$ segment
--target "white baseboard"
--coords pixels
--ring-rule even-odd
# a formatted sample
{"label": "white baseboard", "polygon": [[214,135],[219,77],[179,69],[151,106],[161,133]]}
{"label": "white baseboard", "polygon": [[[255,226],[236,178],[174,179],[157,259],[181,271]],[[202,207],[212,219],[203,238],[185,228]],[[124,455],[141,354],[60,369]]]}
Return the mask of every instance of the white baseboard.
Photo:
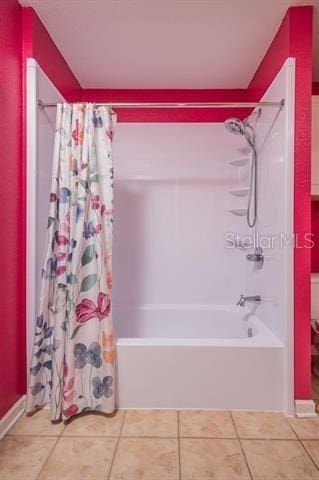
{"label": "white baseboard", "polygon": [[317,416],[316,411],[316,406],[314,401],[312,400],[295,400],[295,413],[296,417],[300,418],[313,417]]}
{"label": "white baseboard", "polygon": [[24,412],[25,410],[25,395],[23,395],[11,408],[0,420],[0,439],[2,439],[5,435],[16,422]]}

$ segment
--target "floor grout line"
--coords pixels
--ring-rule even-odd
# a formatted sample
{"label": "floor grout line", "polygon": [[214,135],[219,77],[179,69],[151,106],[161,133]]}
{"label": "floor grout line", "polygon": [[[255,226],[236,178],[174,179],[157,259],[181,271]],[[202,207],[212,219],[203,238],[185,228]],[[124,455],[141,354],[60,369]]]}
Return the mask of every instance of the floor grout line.
{"label": "floor grout line", "polygon": [[[275,441],[292,441],[290,442],[299,441],[315,441],[319,442],[319,438],[311,437],[304,438],[298,437],[294,438],[276,437],[245,437],[237,435],[235,436],[194,436],[189,435],[185,436],[180,435],[172,436],[144,435],[121,435],[121,438],[136,439],[134,438],[163,439],[203,439],[226,440],[233,440],[235,439],[257,441],[266,441],[270,440]],[[11,437],[9,438],[19,437],[52,438],[99,438],[118,439],[121,434],[115,435],[103,435],[99,434],[89,435],[84,434],[70,435],[53,435],[45,434],[41,435],[21,433],[22,434],[6,434],[5,437]]]}
{"label": "floor grout line", "polygon": [[[57,437],[55,442],[52,446],[52,447],[48,456],[42,465],[39,471],[34,480],[37,480],[39,477],[41,473],[51,457],[53,452],[55,449],[59,441],[60,437],[61,436]],[[41,435],[40,439],[42,437]],[[55,437],[50,437],[53,438]]]}
{"label": "floor grout line", "polygon": [[110,480],[111,474],[113,467],[115,459],[117,453],[118,447],[122,434],[122,432],[124,425],[127,413],[127,409],[126,411],[125,409],[121,426],[115,447],[113,454],[112,460],[110,465],[108,474],[106,478],[106,480]]}
{"label": "floor grout line", "polygon": [[[66,427],[65,422],[63,422],[63,427],[60,432],[60,433],[56,438],[56,440],[47,458],[41,468],[36,478],[34,479],[36,480],[38,479],[40,474],[44,467],[52,456],[53,452],[57,445],[59,441],[62,437],[62,435]],[[40,434],[38,437],[42,437]]]}
{"label": "floor grout line", "polygon": [[180,438],[181,440],[180,433],[180,411],[177,411],[177,424],[178,442],[178,455],[179,473],[179,480],[183,479],[182,478],[181,465],[181,459],[180,442]]}
{"label": "floor grout line", "polygon": [[233,425],[236,435],[237,439],[239,443],[242,454],[251,480],[253,480],[253,476],[247,459],[242,443],[240,438],[239,437],[235,421],[233,416],[232,411],[230,411],[230,415]]}
{"label": "floor grout line", "polygon": [[[307,440],[305,439],[300,438],[297,432],[293,426],[294,425],[290,424],[289,420],[288,422],[290,427],[296,436],[298,441]],[[301,421],[304,419],[300,419]]]}
{"label": "floor grout line", "polygon": [[319,471],[319,466],[317,466],[316,462],[315,462],[310,453],[306,447],[303,443],[303,441],[299,440],[299,443],[301,443],[302,447],[311,461],[314,465],[317,471],[318,469]]}

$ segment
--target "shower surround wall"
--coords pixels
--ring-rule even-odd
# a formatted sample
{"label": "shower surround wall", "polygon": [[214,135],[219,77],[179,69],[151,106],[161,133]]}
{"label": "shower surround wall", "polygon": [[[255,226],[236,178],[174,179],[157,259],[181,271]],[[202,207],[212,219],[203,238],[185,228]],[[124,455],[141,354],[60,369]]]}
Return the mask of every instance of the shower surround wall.
{"label": "shower surround wall", "polygon": [[285,106],[281,112],[276,109],[262,109],[262,113],[257,122],[256,133],[258,156],[258,213],[255,228],[246,232],[259,242],[264,251],[264,264],[261,270],[255,269],[253,263],[245,261],[247,295],[261,295],[262,301],[258,309],[258,315],[262,322],[284,344],[283,369],[283,379],[284,411],[289,414],[293,413],[294,386],[293,377],[293,249],[293,181],[294,135],[295,71],[295,59],[288,59],[263,97],[262,101],[273,101],[281,98],[285,98]]}
{"label": "shower surround wall", "polygon": [[26,68],[27,86],[27,110],[28,114],[27,121],[27,191],[27,277],[29,281],[27,285],[27,357],[27,365],[29,367],[34,338],[34,331],[33,324],[38,312],[41,283],[41,274],[43,266],[44,248],[46,243],[47,225],[47,220],[49,208],[49,194],[51,186],[52,158],[53,154],[56,118],[56,111],[52,109],[40,110],[37,106],[38,98],[44,98],[51,102],[65,102],[64,98],[42,70],[34,59],[28,59]]}
{"label": "shower surround wall", "polygon": [[[199,306],[204,305],[229,305],[235,302],[244,280],[244,272],[240,265],[240,259],[224,248],[225,242],[224,234],[238,218],[233,218],[231,223],[227,209],[230,201],[229,190],[236,187],[239,173],[237,168],[228,168],[228,161],[233,158],[238,138],[229,136],[222,124],[162,124],[133,124],[119,123],[114,140],[115,183],[114,278],[113,302],[120,306],[169,305]],[[133,328],[128,311],[124,323],[116,334],[121,337],[126,336],[127,329]],[[175,331],[174,335],[182,336],[182,332]]]}

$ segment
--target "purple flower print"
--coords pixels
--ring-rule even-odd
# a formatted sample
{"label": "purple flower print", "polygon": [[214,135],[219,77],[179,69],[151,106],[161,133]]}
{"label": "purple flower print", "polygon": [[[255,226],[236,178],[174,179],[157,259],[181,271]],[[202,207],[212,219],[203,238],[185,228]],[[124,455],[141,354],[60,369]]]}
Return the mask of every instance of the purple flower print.
{"label": "purple flower print", "polygon": [[92,380],[93,392],[93,396],[98,399],[102,397],[103,394],[107,399],[113,395],[112,385],[113,383],[113,378],[110,376],[105,376],[102,381],[99,377],[94,377]]}
{"label": "purple flower print", "polygon": [[81,343],[77,343],[79,344],[75,344],[73,352],[75,359],[75,368],[80,369],[81,369],[85,366],[87,362],[87,357],[86,359],[87,353],[87,349],[85,345]]}
{"label": "purple flower print", "polygon": [[59,201],[62,203],[67,203],[69,199],[70,195],[70,191],[69,189],[65,187],[61,187],[59,190]]}
{"label": "purple flower print", "polygon": [[93,113],[92,121],[95,128],[101,128],[103,126],[103,122],[101,117],[95,110]]}
{"label": "purple flower print", "polygon": [[31,387],[31,394],[34,396],[41,392],[41,390],[43,390],[45,388],[44,385],[39,382],[37,382],[32,386]]}
{"label": "purple flower print", "polygon": [[80,343],[75,344],[73,352],[75,359],[75,368],[81,369],[88,363],[96,368],[100,368],[102,364],[101,349],[100,345],[96,342],[92,342],[88,349],[84,344]]}
{"label": "purple flower print", "polygon": [[87,353],[87,359],[88,363],[89,363],[96,368],[100,368],[102,364],[101,352],[101,348],[99,344],[97,342],[93,342],[90,346]]}
{"label": "purple flower print", "polygon": [[84,214],[84,210],[79,203],[78,205],[77,203],[76,212],[76,222],[78,222],[78,221],[83,214]]}
{"label": "purple flower print", "polygon": [[94,236],[94,229],[93,222],[91,221],[88,223],[84,222],[84,225],[83,236],[86,240],[87,239]]}

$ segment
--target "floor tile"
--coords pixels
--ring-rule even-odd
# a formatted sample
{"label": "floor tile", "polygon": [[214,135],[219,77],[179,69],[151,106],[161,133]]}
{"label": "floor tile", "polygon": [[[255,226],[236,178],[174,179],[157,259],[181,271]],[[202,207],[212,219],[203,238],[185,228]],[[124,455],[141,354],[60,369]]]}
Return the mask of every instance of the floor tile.
{"label": "floor tile", "polygon": [[290,424],[300,439],[319,439],[319,417],[303,418],[289,418],[288,420]]}
{"label": "floor tile", "polygon": [[180,412],[180,437],[204,437],[227,438],[236,438],[236,434],[230,412],[226,411],[185,410]]}
{"label": "floor tile", "polygon": [[319,441],[317,440],[307,440],[302,442],[307,450],[309,454],[317,466],[318,470],[319,468]]}
{"label": "floor tile", "polygon": [[44,466],[37,480],[55,480],[59,479],[68,480],[105,480],[108,476],[117,440],[118,439],[97,437],[93,438],[83,437],[60,437],[60,438],[50,457]]}
{"label": "floor tile", "polygon": [[38,436],[42,435],[47,436],[59,436],[62,432],[64,428],[63,422],[57,423],[52,423],[50,419],[50,409],[43,409],[38,411],[31,416],[23,415],[11,429],[8,433],[10,435],[33,435]]}
{"label": "floor tile", "polygon": [[239,437],[241,438],[272,439],[296,439],[296,437],[286,418],[282,413],[266,412],[234,411],[232,413]]}
{"label": "floor tile", "polygon": [[319,480],[319,473],[303,447],[299,441],[279,440],[242,440],[243,448],[251,471],[253,476],[254,480]]}
{"label": "floor tile", "polygon": [[122,436],[129,436],[136,437],[140,436],[163,437],[174,437],[178,436],[178,419],[176,410],[127,410],[122,432]]}
{"label": "floor tile", "polygon": [[67,424],[62,436],[109,436],[107,437],[119,436],[124,416],[124,410],[117,410],[112,415],[108,415],[100,413],[87,413],[76,416]]}
{"label": "floor tile", "polygon": [[121,438],[118,447],[111,474],[110,480],[179,480],[178,446],[178,440],[171,438]]}
{"label": "floor tile", "polygon": [[0,443],[0,480],[35,480],[42,466],[51,452],[58,438],[50,437],[40,437],[6,436]]}
{"label": "floor tile", "polygon": [[181,476],[182,480],[249,480],[250,476],[240,446],[239,441],[234,439],[199,439],[181,438],[180,442],[181,460]]}

